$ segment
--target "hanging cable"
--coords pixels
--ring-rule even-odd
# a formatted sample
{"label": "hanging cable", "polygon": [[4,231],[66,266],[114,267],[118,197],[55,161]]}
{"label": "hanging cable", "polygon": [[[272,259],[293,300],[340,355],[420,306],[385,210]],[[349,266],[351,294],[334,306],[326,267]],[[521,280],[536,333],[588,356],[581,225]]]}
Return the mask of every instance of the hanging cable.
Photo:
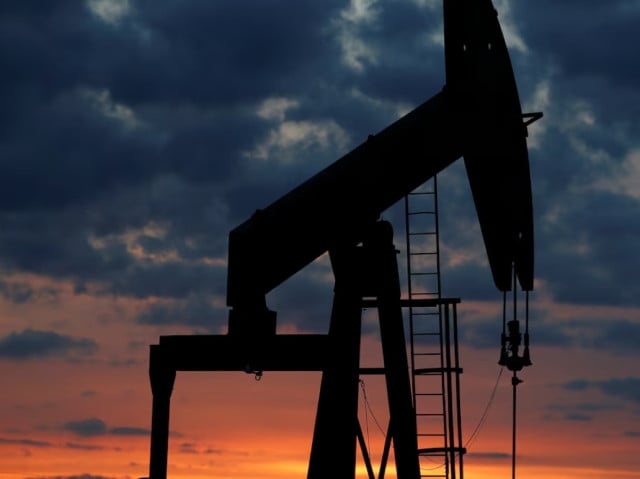
{"label": "hanging cable", "polygon": [[365,411],[369,411],[372,419],[379,431],[380,431],[384,437],[386,434],[383,428],[380,424],[375,415],[368,400],[366,392],[364,380],[360,379],[360,385],[363,395],[363,401],[365,405]]}
{"label": "hanging cable", "polygon": [[495,398],[500,380],[502,375],[504,371],[504,368],[500,368],[493,389],[491,393],[487,404],[484,410],[478,423],[473,431],[467,440],[464,447],[468,449],[469,446],[479,433],[487,419],[489,410],[492,405]]}
{"label": "hanging cable", "polygon": [[363,402],[365,406],[364,410],[365,420],[366,442],[367,448],[371,447],[370,446],[369,428],[368,411],[368,403],[366,395],[365,384],[363,380],[359,379],[360,386],[363,394]]}
{"label": "hanging cable", "polygon": [[[470,445],[476,438],[487,420],[489,411],[494,401],[501,378],[505,368],[500,368],[493,388],[484,410],[476,426],[464,444],[464,449],[468,450]],[[446,466],[446,462],[436,462],[432,460],[430,461],[435,465],[432,467],[425,467],[421,466],[422,470],[430,471],[439,469]]]}

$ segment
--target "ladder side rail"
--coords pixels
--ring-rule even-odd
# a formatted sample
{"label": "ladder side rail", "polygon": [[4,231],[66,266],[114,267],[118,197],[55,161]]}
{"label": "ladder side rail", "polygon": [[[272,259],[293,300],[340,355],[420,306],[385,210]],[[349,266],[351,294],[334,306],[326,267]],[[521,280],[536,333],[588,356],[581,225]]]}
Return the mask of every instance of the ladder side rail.
{"label": "ladder side rail", "polygon": [[449,478],[456,479],[456,451],[453,443],[454,433],[453,410],[453,393],[452,374],[451,339],[450,316],[448,306],[444,311],[445,341],[447,389],[447,410],[446,414],[447,418],[447,451],[449,452],[450,472]]}
{"label": "ladder side rail", "polygon": [[450,382],[450,365],[444,352],[449,343],[448,336],[447,314],[448,308],[446,304],[444,308],[445,314],[442,314],[442,306],[439,307],[438,325],[440,333],[439,343],[440,351],[440,364],[443,372],[441,375],[441,388],[443,394],[441,399],[443,415],[442,418],[442,427],[444,432],[443,441],[443,445],[445,464],[445,474],[448,479],[450,476],[451,464],[450,457],[447,451],[450,443],[449,437],[450,437],[448,425],[449,409],[447,399],[451,394],[444,392],[449,390],[448,386]]}
{"label": "ladder side rail", "polygon": [[[432,179],[433,183],[434,205],[434,219],[436,239],[435,242],[436,261],[437,285],[437,298],[441,300],[441,290],[440,259],[439,229],[439,207],[438,198],[437,175],[434,175]],[[442,305],[439,305],[439,309],[441,309]]]}
{"label": "ladder side rail", "polygon": [[409,194],[404,196],[405,216],[405,231],[406,253],[407,287],[407,293],[409,301],[408,313],[409,329],[410,349],[411,385],[412,398],[414,410],[417,410],[415,375],[412,373],[416,370],[415,357],[414,320],[413,315],[413,307],[411,303],[413,297],[412,278],[411,251],[410,207]]}
{"label": "ladder side rail", "polygon": [[463,479],[463,458],[465,451],[463,445],[462,431],[461,410],[460,374],[462,370],[460,364],[458,334],[457,312],[457,308],[455,304],[452,304],[452,314],[454,342],[455,365],[456,391],[456,407],[457,435],[459,454],[458,453],[459,463],[460,479]]}

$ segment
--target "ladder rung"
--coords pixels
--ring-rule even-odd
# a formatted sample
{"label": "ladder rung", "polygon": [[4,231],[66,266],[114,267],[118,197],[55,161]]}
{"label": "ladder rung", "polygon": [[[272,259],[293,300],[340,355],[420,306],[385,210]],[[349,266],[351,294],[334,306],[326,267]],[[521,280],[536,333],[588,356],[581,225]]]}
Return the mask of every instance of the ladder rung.
{"label": "ladder rung", "polygon": [[414,191],[409,193],[408,196],[415,196],[428,195],[432,195],[436,192],[432,190],[428,190],[430,191]]}
{"label": "ladder rung", "polygon": [[414,375],[419,375],[442,374],[447,372],[451,372],[461,374],[463,373],[463,369],[454,367],[447,368],[446,366],[442,368],[422,368],[414,370]]}
{"label": "ladder rung", "polygon": [[429,255],[436,255],[439,253],[436,251],[432,252],[414,252],[410,253],[410,256]]}
{"label": "ladder rung", "polygon": [[411,211],[406,214],[411,215],[424,215],[428,214],[431,215],[435,215],[436,213],[435,211],[431,210],[417,210],[415,211]]}
{"label": "ladder rung", "polygon": [[428,455],[435,454],[433,455],[443,454],[447,454],[453,451],[460,454],[466,454],[467,450],[463,447],[452,447],[454,448],[448,447],[441,448],[422,448],[418,449],[418,455]]}
{"label": "ladder rung", "polygon": [[411,276],[431,276],[439,274],[436,272],[416,272],[418,273],[413,272],[412,271]]}
{"label": "ladder rung", "polygon": [[415,393],[416,396],[423,396],[427,397],[438,396],[442,396],[443,394],[442,392],[438,392],[436,393]]}
{"label": "ladder rung", "polygon": [[[409,299],[405,298],[400,298],[400,307],[428,307],[449,304],[458,304],[461,300],[458,298],[448,298],[432,297],[438,293],[412,293],[412,298]],[[378,299],[363,298],[362,303],[362,307],[368,308],[369,307],[378,307]],[[418,298],[415,296],[430,296],[426,297]]]}

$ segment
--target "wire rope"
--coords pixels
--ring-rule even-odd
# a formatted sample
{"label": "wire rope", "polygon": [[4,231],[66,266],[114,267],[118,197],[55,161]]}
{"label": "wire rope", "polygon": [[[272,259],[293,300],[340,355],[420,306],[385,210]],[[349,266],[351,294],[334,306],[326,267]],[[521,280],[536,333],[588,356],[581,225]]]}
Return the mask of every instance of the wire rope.
{"label": "wire rope", "polygon": [[368,410],[371,415],[373,421],[384,437],[386,434],[384,430],[378,421],[372,409],[367,397],[364,380],[359,379],[360,385],[363,395],[363,401],[365,405],[365,410]]}
{"label": "wire rope", "polygon": [[467,440],[465,444],[466,449],[475,439],[486,421],[488,414],[496,395],[500,380],[504,371],[504,367],[501,367],[499,371],[493,388],[488,401],[476,427]]}

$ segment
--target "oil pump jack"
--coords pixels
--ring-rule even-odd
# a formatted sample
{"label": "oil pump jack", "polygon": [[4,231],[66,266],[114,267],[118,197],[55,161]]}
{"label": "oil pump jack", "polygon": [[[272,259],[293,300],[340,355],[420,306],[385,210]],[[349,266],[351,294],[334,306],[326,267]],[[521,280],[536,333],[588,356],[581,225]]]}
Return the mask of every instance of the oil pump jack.
{"label": "oil pump jack", "polygon": [[[495,9],[490,0],[443,0],[446,86],[437,94],[265,208],[260,210],[229,233],[227,299],[229,308],[228,334],[161,336],[158,344],[150,345],[150,378],[153,397],[149,479],[167,479],[170,399],[177,371],[243,371],[261,375],[263,371],[322,371],[322,376],[307,478],[355,478],[357,443],[363,434],[358,423],[358,391],[362,310],[365,303],[378,309],[383,365],[379,372],[385,378],[390,419],[387,448],[392,441],[398,479],[417,479],[421,476],[415,409],[412,398],[403,320],[401,292],[392,224],[380,219],[384,211],[463,156],[495,287],[501,292],[532,291],[534,273],[532,199],[527,147],[527,126],[542,114],[523,114],[508,52]],[[276,312],[267,308],[266,295],[327,251],[334,274],[334,294],[328,334],[276,334]],[[519,354],[520,332],[515,317],[502,337],[500,363],[515,371],[530,364],[527,333],[524,356]],[[451,457],[463,455],[465,449],[452,441],[446,448]]]}

